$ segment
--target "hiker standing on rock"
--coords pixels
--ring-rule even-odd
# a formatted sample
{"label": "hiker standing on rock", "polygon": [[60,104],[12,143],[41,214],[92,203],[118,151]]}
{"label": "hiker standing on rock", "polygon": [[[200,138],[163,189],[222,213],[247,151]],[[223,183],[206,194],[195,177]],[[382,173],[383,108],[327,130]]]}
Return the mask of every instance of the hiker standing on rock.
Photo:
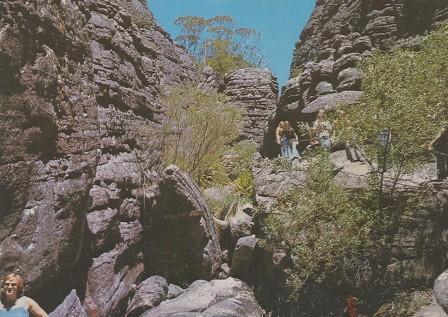
{"label": "hiker standing on rock", "polygon": [[45,311],[32,299],[23,295],[24,285],[23,281],[20,275],[12,273],[4,276],[2,280],[2,285],[0,291],[0,297],[1,301],[0,306],[0,317],[48,317]]}
{"label": "hiker standing on rock", "polygon": [[330,135],[332,130],[332,126],[330,122],[327,118],[326,114],[324,110],[319,110],[319,111],[313,125],[313,129],[320,144],[323,149],[330,150],[332,145]]}
{"label": "hiker standing on rock", "polygon": [[277,143],[280,144],[282,157],[286,158],[291,160],[296,157],[300,157],[297,151],[296,146],[298,142],[298,138],[296,134],[288,121],[283,121],[285,122],[280,122],[279,126],[277,127],[276,132]]}
{"label": "hiker standing on rock", "polygon": [[299,157],[299,155],[297,149],[298,141],[298,137],[294,130],[291,126],[289,122],[290,121],[285,121],[285,123],[283,133],[284,138],[287,140],[287,144],[289,156],[289,159],[293,159]]}

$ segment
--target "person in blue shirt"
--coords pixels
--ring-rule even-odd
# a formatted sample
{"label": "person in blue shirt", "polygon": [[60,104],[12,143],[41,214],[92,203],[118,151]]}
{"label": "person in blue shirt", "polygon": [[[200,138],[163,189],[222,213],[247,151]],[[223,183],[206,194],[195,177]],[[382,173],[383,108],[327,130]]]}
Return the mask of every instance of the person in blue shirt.
{"label": "person in blue shirt", "polygon": [[1,282],[0,297],[1,300],[0,305],[0,317],[48,317],[45,311],[32,299],[23,295],[24,285],[23,281],[20,275],[12,273],[4,276]]}

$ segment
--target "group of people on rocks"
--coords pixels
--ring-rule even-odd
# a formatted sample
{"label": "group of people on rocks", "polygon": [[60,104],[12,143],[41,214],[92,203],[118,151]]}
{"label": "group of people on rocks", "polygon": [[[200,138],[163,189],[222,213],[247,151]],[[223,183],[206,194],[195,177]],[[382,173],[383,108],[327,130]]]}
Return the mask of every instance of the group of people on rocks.
{"label": "group of people on rocks", "polygon": [[[323,149],[330,151],[333,145],[332,135],[338,140],[338,133],[348,132],[352,129],[350,122],[342,110],[337,110],[337,116],[333,124],[328,119],[324,110],[319,110],[311,128],[309,128],[309,136],[307,149],[319,146]],[[281,152],[281,156],[287,159],[292,160],[300,157],[297,147],[299,143],[298,137],[294,130],[288,121],[281,121],[276,129],[276,141],[280,146]],[[440,132],[438,136],[427,145],[427,149],[435,154],[437,164],[437,177],[440,181],[448,177],[448,127],[444,127]],[[363,157],[360,151],[354,146],[349,143],[344,143],[347,158],[351,161],[363,161]],[[389,144],[392,137],[391,132],[385,128],[378,136],[378,142],[385,147]],[[333,134],[333,126],[336,130]]]}
{"label": "group of people on rocks", "polygon": [[[319,145],[324,149],[329,150],[332,148],[331,133],[333,128],[332,125],[328,119],[324,110],[320,110],[317,115],[312,127],[309,132],[310,136],[310,143],[307,148],[310,148]],[[297,148],[299,141],[297,134],[296,134],[288,121],[281,121],[276,129],[276,141],[280,146],[281,152],[281,156],[288,159],[301,158]]]}

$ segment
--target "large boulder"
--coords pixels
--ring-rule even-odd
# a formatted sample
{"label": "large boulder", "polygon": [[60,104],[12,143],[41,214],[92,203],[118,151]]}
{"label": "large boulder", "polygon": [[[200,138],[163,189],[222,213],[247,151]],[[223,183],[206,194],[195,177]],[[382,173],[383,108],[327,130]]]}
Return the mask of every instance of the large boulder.
{"label": "large boulder", "polygon": [[434,290],[436,298],[438,303],[443,309],[447,314],[448,312],[448,271],[444,271],[443,273],[438,276],[434,284]]}
{"label": "large boulder", "polygon": [[232,276],[248,281],[251,279],[251,274],[253,274],[253,266],[255,258],[255,248],[258,240],[255,235],[251,235],[239,239],[235,247],[232,258],[231,272],[230,272]]}
{"label": "large boulder", "polygon": [[159,305],[163,301],[167,298],[168,288],[168,284],[165,278],[158,276],[152,276],[144,281],[138,285],[136,289],[135,294],[132,299],[127,308],[126,317],[137,317],[147,310],[151,309]]}
{"label": "large boulder", "polygon": [[159,186],[159,193],[155,198],[155,204],[144,214],[145,241],[144,245],[145,263],[147,272],[163,276],[176,283],[190,282],[199,278],[208,278],[216,274],[221,264],[221,252],[218,233],[213,216],[204,197],[193,179],[174,165],[170,165],[164,170]]}
{"label": "large boulder", "polygon": [[233,278],[229,278],[224,280],[213,280],[209,282],[202,280],[196,281],[189,286],[184,293],[173,299],[165,301],[157,307],[146,312],[140,317],[158,317],[191,316],[218,317],[263,317],[263,311],[256,301],[253,293],[249,286],[239,280]]}
{"label": "large boulder", "polygon": [[70,294],[65,298],[64,302],[59,305],[54,311],[49,314],[49,317],[88,317],[88,316],[83,307],[77,295],[75,290],[72,290]]}

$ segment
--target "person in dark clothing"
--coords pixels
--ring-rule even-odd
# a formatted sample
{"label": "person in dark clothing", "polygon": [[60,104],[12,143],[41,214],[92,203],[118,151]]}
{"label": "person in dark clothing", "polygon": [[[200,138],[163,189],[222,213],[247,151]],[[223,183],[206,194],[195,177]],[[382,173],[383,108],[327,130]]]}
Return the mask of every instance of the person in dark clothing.
{"label": "person in dark clothing", "polygon": [[437,165],[437,176],[439,180],[444,179],[448,177],[448,127],[444,127],[439,133],[435,139],[429,144],[428,149],[434,152],[436,157]]}

